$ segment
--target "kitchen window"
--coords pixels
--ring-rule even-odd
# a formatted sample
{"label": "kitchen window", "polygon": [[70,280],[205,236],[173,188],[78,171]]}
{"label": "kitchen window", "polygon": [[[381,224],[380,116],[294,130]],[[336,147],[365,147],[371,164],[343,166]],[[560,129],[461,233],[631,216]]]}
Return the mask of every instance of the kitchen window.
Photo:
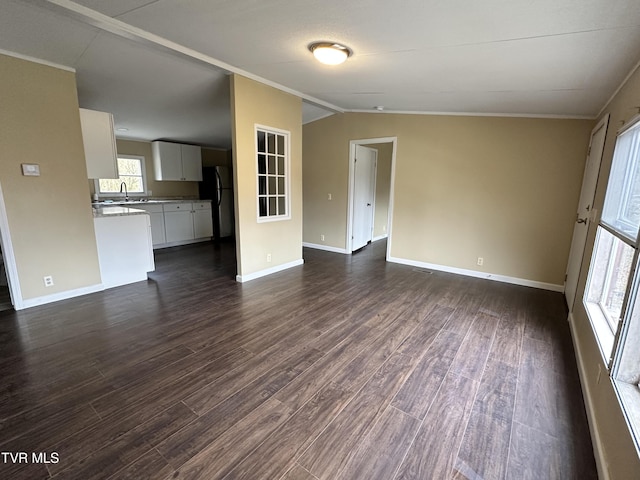
{"label": "kitchen window", "polygon": [[618,133],[602,214],[598,227],[584,298],[584,304],[604,360],[610,371],[610,376],[637,448],[640,453],[640,301],[639,242],[638,233],[640,225],[640,116]]}
{"label": "kitchen window", "polygon": [[145,160],[143,156],[118,155],[117,164],[119,178],[115,179],[100,179],[96,181],[96,189],[99,194],[103,196],[125,196],[125,190],[121,183],[126,184],[126,193],[130,196],[141,196],[146,195],[146,183]]}
{"label": "kitchen window", "polygon": [[290,132],[256,125],[257,190],[257,200],[258,222],[290,219],[289,168]]}

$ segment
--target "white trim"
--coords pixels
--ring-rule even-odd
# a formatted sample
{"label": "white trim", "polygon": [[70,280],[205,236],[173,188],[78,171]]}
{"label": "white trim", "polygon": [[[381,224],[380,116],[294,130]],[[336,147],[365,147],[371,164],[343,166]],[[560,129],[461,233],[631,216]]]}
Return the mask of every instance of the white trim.
{"label": "white trim", "polygon": [[494,274],[472,270],[464,269],[418,261],[388,256],[386,261],[390,262],[413,266],[421,268],[436,270],[456,274],[468,276],[517,285],[525,286],[558,292],[563,292],[563,285],[559,285],[543,282],[534,281],[520,278]]}
{"label": "white trim", "polygon": [[84,287],[77,289],[65,291],[49,295],[27,299],[22,302],[21,308],[15,307],[16,310],[33,307],[68,299],[93,293],[99,292],[105,290],[105,286],[102,283],[90,286]]}
{"label": "white trim", "polygon": [[305,122],[303,120],[302,124],[304,125],[309,124],[316,121],[326,118],[335,114],[337,112],[331,111],[329,111],[327,112],[321,116],[315,118],[311,120],[309,120]]}
{"label": "white trim", "polygon": [[[387,143],[392,143],[391,179],[387,229],[387,234],[389,239],[386,256],[389,257],[391,245],[393,200],[394,190],[396,155],[397,145],[397,137],[380,137],[366,139],[350,140],[349,145],[349,171],[348,194],[348,206],[345,244],[347,252],[352,253],[352,238],[353,232],[352,228],[353,218],[353,202],[355,175],[355,149],[356,145],[365,145]],[[376,163],[376,171],[377,169],[377,161]]]}
{"label": "white trim", "polygon": [[573,345],[575,351],[582,391],[587,414],[588,422],[598,474],[598,478],[602,480],[609,480],[610,477],[604,454],[603,443],[596,418],[592,397],[587,382],[587,375],[580,346],[576,339],[574,322],[575,324],[575,320],[573,313],[569,313],[568,317]]}
{"label": "white trim", "polygon": [[77,73],[76,72],[75,68],[70,67],[52,62],[34,57],[33,57],[15,52],[0,49],[0,54],[27,61],[43,65],[73,73]]}
{"label": "white trim", "polygon": [[453,116],[476,117],[496,117],[519,118],[561,119],[580,119],[595,120],[598,116],[586,115],[572,115],[550,114],[515,113],[494,113],[472,112],[427,111],[386,110],[382,111],[378,111],[363,109],[350,109],[345,112],[350,113],[389,114],[417,115],[440,116]]}
{"label": "white trim", "polygon": [[255,272],[250,274],[244,275],[236,275],[236,282],[242,283],[250,281],[255,279],[273,274],[290,268],[302,265],[305,261],[302,259],[298,260],[279,265],[266,269]]}
{"label": "white trim", "polygon": [[388,238],[388,234],[384,234],[373,238],[372,241],[373,242],[375,242],[384,239]]}
{"label": "white trim", "polygon": [[612,94],[597,114],[596,118],[600,117],[609,105],[618,94],[625,85],[640,66],[640,61],[638,61],[632,68],[617,88]]}
{"label": "white trim", "polygon": [[10,231],[2,187],[0,182],[0,241],[7,280],[14,309],[18,310],[24,308],[23,301],[18,272]]}
{"label": "white trim", "polygon": [[[290,131],[254,123],[254,154],[255,176],[255,186],[256,215],[257,223],[264,223],[289,220],[292,218],[291,209],[291,133]],[[268,191],[268,180],[269,176],[268,169],[267,137],[269,133],[284,136],[286,140],[285,153],[284,157],[285,165],[285,176],[286,192],[285,196],[286,210],[286,215],[268,216],[264,217],[260,216],[260,190],[259,181],[260,175],[258,165],[258,147],[257,134],[259,131],[265,133],[265,169],[266,171],[265,186],[267,190],[266,198],[268,203],[269,196]],[[277,164],[276,167],[276,176],[277,174]],[[276,153],[276,162],[278,153]]]}
{"label": "white trim", "polygon": [[55,12],[60,13],[68,17],[139,44],[162,49],[172,54],[201,62],[214,67],[227,73],[235,73],[276,89],[299,97],[312,104],[340,113],[344,113],[344,109],[330,103],[269,80],[187,47],[121,21],[69,0],[36,0],[36,4]]}
{"label": "white trim", "polygon": [[335,253],[346,254],[348,255],[352,253],[343,248],[340,248],[326,245],[316,244],[305,242],[302,243],[303,247],[304,247],[327,251]]}

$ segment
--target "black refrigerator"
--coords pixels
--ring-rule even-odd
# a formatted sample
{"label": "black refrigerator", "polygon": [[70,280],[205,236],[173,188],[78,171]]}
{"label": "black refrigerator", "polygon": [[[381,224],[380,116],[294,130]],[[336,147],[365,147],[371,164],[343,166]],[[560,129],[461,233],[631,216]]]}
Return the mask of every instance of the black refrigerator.
{"label": "black refrigerator", "polygon": [[212,200],[212,209],[214,236],[215,241],[228,238],[233,238],[235,225],[234,220],[233,185],[232,173],[230,167],[220,166],[214,167],[203,167],[203,181],[199,183],[199,191],[200,199],[208,199]]}

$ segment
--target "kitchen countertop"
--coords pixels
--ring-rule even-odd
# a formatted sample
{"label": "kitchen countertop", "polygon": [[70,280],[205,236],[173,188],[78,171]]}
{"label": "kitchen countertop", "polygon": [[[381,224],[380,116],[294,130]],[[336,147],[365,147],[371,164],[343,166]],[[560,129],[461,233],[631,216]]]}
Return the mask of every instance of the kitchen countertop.
{"label": "kitchen countertop", "polygon": [[178,203],[210,202],[213,200],[208,199],[152,199],[150,200],[137,200],[125,201],[121,200],[93,202],[94,208],[99,207],[119,206],[132,205],[157,204]]}
{"label": "kitchen countertop", "polygon": [[148,211],[133,208],[118,206],[103,206],[95,207],[94,205],[93,210],[94,218],[135,215],[148,215]]}

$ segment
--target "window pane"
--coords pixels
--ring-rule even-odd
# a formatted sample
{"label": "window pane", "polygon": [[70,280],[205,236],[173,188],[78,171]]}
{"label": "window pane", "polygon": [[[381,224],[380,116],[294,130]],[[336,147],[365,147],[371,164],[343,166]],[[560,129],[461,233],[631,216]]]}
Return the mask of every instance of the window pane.
{"label": "window pane", "polygon": [[275,154],[275,134],[273,134],[269,133],[268,135],[267,133],[267,153]]}
{"label": "window pane", "polygon": [[285,146],[284,140],[284,136],[282,135],[278,135],[277,138],[277,153],[280,155],[284,155],[285,153],[285,149],[284,144]]}
{"label": "window pane", "polygon": [[280,175],[284,175],[285,174],[284,161],[284,157],[278,157],[277,161],[278,165],[277,173]]}
{"label": "window pane", "polygon": [[273,216],[277,215],[276,202],[276,198],[274,197],[269,197],[269,216]]}
{"label": "window pane", "polygon": [[127,189],[127,193],[141,193],[144,191],[142,183],[142,177],[120,177],[121,181],[125,182]]}
{"label": "window pane", "polygon": [[269,156],[268,159],[268,173],[273,175],[276,174],[276,165],[275,156]]}
{"label": "window pane", "polygon": [[258,155],[258,173],[261,174],[265,174],[266,172],[266,156],[264,155]]}
{"label": "window pane", "polygon": [[273,195],[275,195],[277,193],[276,188],[276,177],[268,177],[268,194]]}
{"label": "window pane", "polygon": [[100,193],[119,193],[120,185],[121,181],[118,179],[99,179],[99,187]]}
{"label": "window pane", "polygon": [[259,200],[259,217],[263,217],[267,216],[267,199],[264,197],[260,197]]}
{"label": "window pane", "polygon": [[276,193],[281,194],[281,195],[286,193],[285,190],[285,178],[283,177],[278,177],[278,192]]}
{"label": "window pane", "polygon": [[286,215],[286,206],[285,197],[278,197],[278,214],[281,215]]}
{"label": "window pane", "polygon": [[118,171],[119,175],[128,175],[141,176],[142,174],[141,164],[140,160],[136,159],[118,158],[117,162],[118,166]]}
{"label": "window pane", "polygon": [[267,191],[266,190],[266,177],[264,176],[259,176],[258,181],[259,179],[259,195],[266,195]]}
{"label": "window pane", "polygon": [[620,319],[624,299],[632,264],[634,249],[599,226],[590,273],[589,284],[587,288],[586,302],[598,305],[604,314],[613,333],[615,333]]}
{"label": "window pane", "polygon": [[266,146],[265,138],[266,134],[262,131],[258,131],[257,134],[257,139],[258,151],[261,152],[266,152],[265,148]]}
{"label": "window pane", "polygon": [[602,217],[603,222],[634,241],[637,237],[640,223],[640,163],[639,156],[640,128],[634,127],[619,136],[616,143],[614,156]]}

